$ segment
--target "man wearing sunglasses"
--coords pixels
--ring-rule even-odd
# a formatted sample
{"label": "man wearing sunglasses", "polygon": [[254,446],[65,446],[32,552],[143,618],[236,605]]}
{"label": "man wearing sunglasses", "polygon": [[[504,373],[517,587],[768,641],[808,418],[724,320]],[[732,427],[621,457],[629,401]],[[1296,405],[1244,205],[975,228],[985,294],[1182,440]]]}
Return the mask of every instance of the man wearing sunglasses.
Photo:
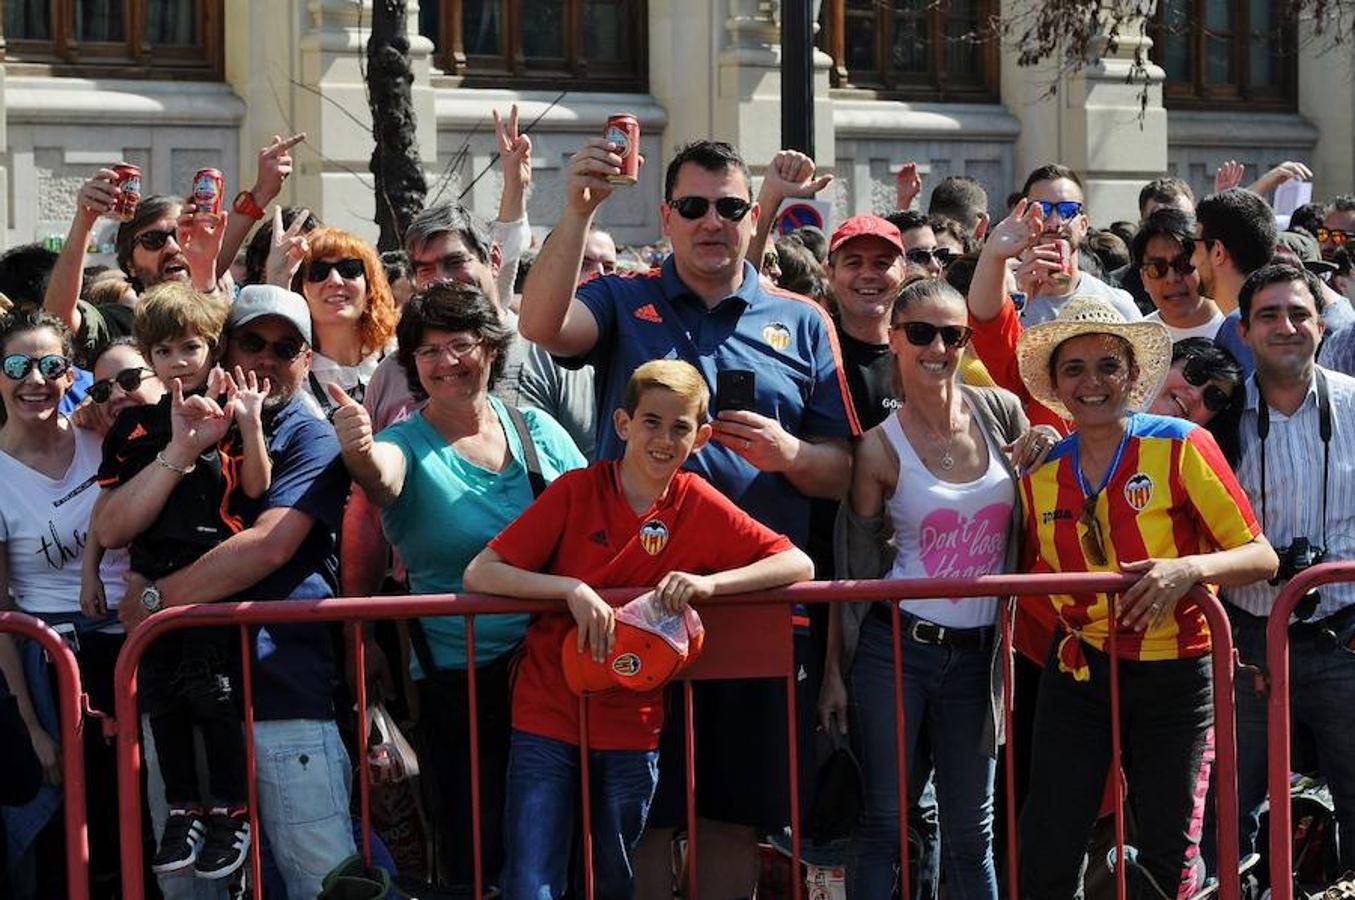
{"label": "man wearing sunglasses", "polygon": [[1198,274],[1192,261],[1194,220],[1190,215],[1173,208],[1160,208],[1147,218],[1136,233],[1130,249],[1132,262],[1139,268],[1143,284],[1156,309],[1145,318],[1163,323],[1174,343],[1192,337],[1213,338],[1225,317],[1213,301],[1201,293]]}
{"label": "man wearing sunglasses", "polygon": [[[160,608],[230,599],[271,600],[324,598],[338,593],[336,538],[350,486],[334,430],[303,398],[311,353],[309,311],[303,298],[275,285],[246,286],[232,307],[226,327],[225,369],[240,367],[272,385],[264,416],[264,434],[272,464],[272,481],[254,521],[196,561],[152,584],[129,572],[129,590],[121,603],[150,614]],[[355,851],[348,813],[347,756],[336,727],[331,694],[337,672],[328,628],[322,624],[263,626],[251,632],[256,752],[260,818],[290,896],[316,896],[325,874]],[[105,517],[121,529],[136,521],[154,521],[178,480],[204,449],[216,441],[230,420],[210,401],[195,397],[195,404],[175,403],[172,437],[160,465],[151,465],[102,501]],[[275,789],[286,783],[286,797]]]}
{"label": "man wearing sunglasses", "polygon": [[[1242,332],[1255,357],[1255,375],[1245,383],[1246,399],[1239,426],[1240,454],[1236,475],[1281,561],[1278,577],[1229,590],[1225,597],[1237,652],[1244,661],[1265,671],[1267,621],[1283,582],[1317,561],[1355,560],[1355,378],[1317,366],[1314,358],[1324,330],[1318,277],[1300,267],[1273,263],[1250,275],[1239,292]],[[1311,733],[1334,801],[1342,868],[1355,868],[1355,736],[1345,719],[1355,700],[1355,585],[1340,582],[1324,585],[1300,603],[1288,629],[1292,719]],[[1242,678],[1236,685],[1239,813],[1242,855],[1250,853],[1258,833],[1259,807],[1266,794],[1266,698],[1255,689],[1252,679]]]}
{"label": "man wearing sunglasses", "polygon": [[[1028,298],[1020,317],[1025,327],[1054,319],[1074,294],[1094,296],[1107,300],[1128,321],[1139,320],[1143,316],[1130,295],[1081,269],[1079,249],[1087,236],[1089,221],[1085,208],[1083,185],[1076,171],[1059,164],[1049,164],[1035,169],[1028,177],[1021,192],[1028,202],[1040,208],[1042,229],[1039,239],[1021,255],[1016,272],[1017,285]],[[1056,242],[1067,241],[1069,251],[1062,272],[1056,272],[1047,265],[1048,261],[1063,261]]]}
{"label": "man wearing sunglasses", "polygon": [[940,250],[936,236],[925,215],[917,210],[901,210],[889,214],[884,218],[898,230],[902,244],[905,280],[918,277],[940,278],[952,254]]}
{"label": "man wearing sunglasses", "polygon": [[1350,285],[1351,281],[1352,261],[1355,256],[1355,195],[1345,194],[1336,197],[1327,208],[1321,225],[1316,236],[1320,244],[1323,258],[1338,265],[1338,271],[1332,276],[1331,285],[1337,292],[1351,297]]}
{"label": "man wearing sunglasses", "polygon": [[[606,179],[620,172],[619,147],[595,137],[570,159],[563,216],[541,249],[526,282],[520,307],[522,335],[546,348],[564,364],[592,363],[602,410],[617,408],[630,373],[653,358],[678,358],[694,364],[712,386],[720,369],[751,370],[755,375],[753,409],[723,409],[714,422],[714,439],[687,464],[757,519],[804,546],[809,528],[809,497],[840,497],[850,481],[849,438],[860,432],[846,387],[832,325],[822,308],[803,298],[766,288],[746,255],[763,210],[752,201],[750,173],[736,150],[725,142],[699,141],[681,148],[667,167],[660,217],[673,251],[659,270],[641,276],[599,276],[576,288],[588,228],[597,209],[616,188]],[[770,736],[784,731],[783,697],[756,684],[715,682],[699,687],[698,755],[707,763],[698,781],[699,844],[703,849],[701,893],[719,896],[751,896],[758,829],[785,825],[786,747]],[[682,796],[678,766],[664,765],[652,818],[657,834],[641,853],[651,861],[668,851],[662,841],[683,820],[680,805],[664,798],[674,788]],[[598,418],[596,458],[616,458],[623,448],[606,415]],[[647,896],[662,889],[640,884],[636,895]]]}

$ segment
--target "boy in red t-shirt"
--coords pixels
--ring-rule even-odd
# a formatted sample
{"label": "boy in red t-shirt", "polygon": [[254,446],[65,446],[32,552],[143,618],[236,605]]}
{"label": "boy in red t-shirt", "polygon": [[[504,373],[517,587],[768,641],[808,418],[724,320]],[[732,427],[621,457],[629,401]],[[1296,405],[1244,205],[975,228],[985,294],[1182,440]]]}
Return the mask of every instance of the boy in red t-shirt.
{"label": "boy in red t-shirt", "polygon": [[[562,641],[572,626],[578,625],[578,649],[602,663],[614,643],[614,610],[597,595],[597,588],[654,586],[657,599],[672,612],[680,611],[691,601],[770,588],[813,578],[812,562],[787,539],[758,523],[697,475],[678,470],[710,438],[709,391],[700,373],[687,362],[660,359],[639,367],[629,379],[623,408],[615,411],[614,424],[626,446],[623,457],[564,474],[472,561],[463,576],[466,590],[534,599],[564,599],[570,612],[538,615],[529,628],[512,700],[513,729],[505,817],[506,864],[502,879],[506,899],[560,897],[568,890],[579,802],[579,702],[566,685],[561,666]],[[663,717],[663,691],[640,692],[618,689],[590,696],[587,707],[595,896],[601,900],[633,896],[632,856],[642,833],[657,780],[657,750]]]}

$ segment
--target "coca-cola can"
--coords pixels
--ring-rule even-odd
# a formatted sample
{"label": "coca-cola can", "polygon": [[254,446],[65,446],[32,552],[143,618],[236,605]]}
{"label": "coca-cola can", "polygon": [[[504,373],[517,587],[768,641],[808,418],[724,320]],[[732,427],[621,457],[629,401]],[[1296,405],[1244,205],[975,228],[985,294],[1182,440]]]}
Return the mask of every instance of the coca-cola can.
{"label": "coca-cola can", "polygon": [[114,185],[119,192],[108,215],[123,221],[130,221],[134,216],[141,199],[142,170],[137,166],[123,162],[115,165],[111,168],[115,175]]}
{"label": "coca-cola can", "polygon": [[633,185],[638,181],[640,127],[638,119],[633,113],[618,113],[609,116],[604,132],[604,139],[620,148],[616,151],[622,158],[621,170],[619,174],[608,176],[608,182],[619,185]]}
{"label": "coca-cola can", "polygon": [[221,210],[224,190],[224,176],[220,170],[213,168],[205,168],[197,171],[194,175],[190,197],[197,213],[219,214]]}

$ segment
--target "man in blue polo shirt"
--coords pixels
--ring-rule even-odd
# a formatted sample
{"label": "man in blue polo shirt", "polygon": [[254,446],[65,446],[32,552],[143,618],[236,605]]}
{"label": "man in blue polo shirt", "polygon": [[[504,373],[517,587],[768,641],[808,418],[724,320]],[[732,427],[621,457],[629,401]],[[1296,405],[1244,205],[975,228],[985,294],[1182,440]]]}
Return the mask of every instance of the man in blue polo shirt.
{"label": "man in blue polo shirt", "polygon": [[[725,410],[714,420],[714,439],[687,463],[753,516],[804,546],[809,530],[809,497],[841,497],[850,483],[850,438],[859,432],[840,360],[836,336],[826,312],[808,300],[764,285],[744,258],[762,210],[752,200],[750,175],[736,149],[722,142],[699,141],[681,148],[667,168],[661,220],[674,251],[661,268],[644,274],[602,276],[576,288],[588,230],[596,210],[615,188],[606,178],[620,172],[619,146],[594,138],[570,159],[564,213],[542,248],[525,285],[519,313],[519,332],[566,363],[594,365],[600,412],[619,408],[628,376],[645,361],[677,357],[698,367],[714,390],[720,369],[744,369],[756,373],[753,409]],[[773,682],[702,684],[698,696],[698,793],[701,893],[716,896],[751,896],[756,879],[756,831],[785,823],[785,763],[783,690]],[[598,415],[596,458],[619,457],[622,445],[607,415]],[[657,826],[677,825],[662,808],[664,775],[652,819]],[[664,771],[680,772],[678,753]]]}

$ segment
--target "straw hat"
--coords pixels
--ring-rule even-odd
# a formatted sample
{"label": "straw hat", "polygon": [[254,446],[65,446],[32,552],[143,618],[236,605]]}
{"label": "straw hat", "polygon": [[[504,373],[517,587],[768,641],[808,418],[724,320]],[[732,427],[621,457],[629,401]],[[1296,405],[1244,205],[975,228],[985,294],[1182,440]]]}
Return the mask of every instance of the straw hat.
{"label": "straw hat", "polygon": [[1031,396],[1063,418],[1072,419],[1072,414],[1056,395],[1049,373],[1049,361],[1055,349],[1066,340],[1086,334],[1108,334],[1123,338],[1132,348],[1140,376],[1128,394],[1128,407],[1139,411],[1149,406],[1159,392],[1170,368],[1172,348],[1170,334],[1162,324],[1154,321],[1126,322],[1122,315],[1107,300],[1087,295],[1076,295],[1069,300],[1057,319],[1026,328],[1018,340],[1016,350],[1021,377]]}

